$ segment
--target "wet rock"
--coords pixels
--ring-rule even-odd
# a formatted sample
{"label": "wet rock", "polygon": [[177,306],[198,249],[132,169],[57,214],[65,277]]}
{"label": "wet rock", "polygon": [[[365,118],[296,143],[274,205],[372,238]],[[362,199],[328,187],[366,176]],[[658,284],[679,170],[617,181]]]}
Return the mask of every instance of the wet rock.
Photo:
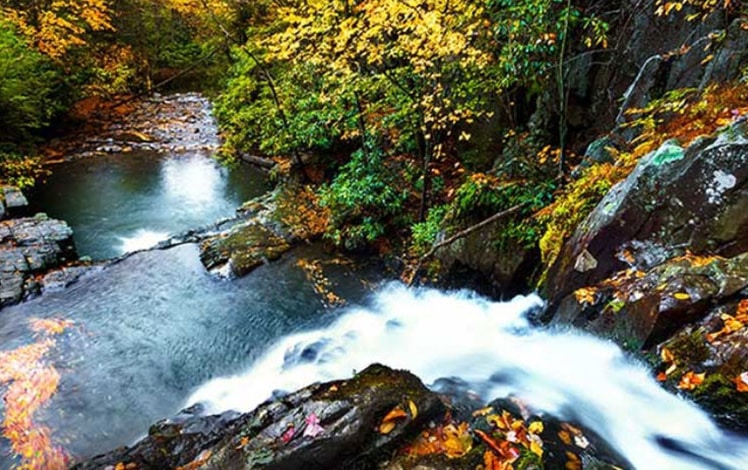
{"label": "wet rock", "polygon": [[[204,469],[233,469],[256,468],[281,469],[329,469],[374,468],[406,439],[415,435],[431,420],[443,414],[443,406],[436,394],[427,390],[416,377],[406,371],[396,371],[380,365],[373,365],[349,380],[312,385],[275,401],[266,402],[250,413],[240,414],[229,412],[217,416],[197,417],[193,415],[200,410],[188,410],[176,419],[159,423],[152,427],[147,437],[130,448],[121,448],[72,467],[78,469],[101,469],[122,464],[135,463],[139,469],[169,469],[199,461]],[[418,408],[417,417],[408,411],[387,434],[376,430],[383,418],[395,408],[410,410],[410,401]],[[323,430],[307,431],[317,419]]]}
{"label": "wet rock", "polygon": [[[660,380],[672,391],[684,394],[712,413],[720,422],[729,427],[742,432],[748,432],[748,378],[744,373],[748,371],[748,318],[745,314],[748,310],[748,292],[743,292],[744,299],[731,301],[710,309],[708,313],[700,322],[684,327],[669,339],[659,346],[655,367],[660,373]],[[681,385],[684,376],[689,373],[704,374],[703,381],[692,388]],[[740,384],[746,384],[741,390]]]}
{"label": "wet rock", "polygon": [[[716,254],[729,257],[748,251],[748,168],[748,125],[741,119],[715,137],[699,139],[685,150],[672,141],[643,158],[629,177],[611,190],[564,245],[558,258],[550,269],[544,292],[554,306],[578,288],[595,284],[629,267],[646,270],[688,251],[698,254]],[[585,254],[595,262],[591,269],[574,269]]]}
{"label": "wet rock", "polygon": [[200,246],[200,259],[208,270],[220,273],[227,276],[242,276],[264,263],[278,259],[282,254],[290,249],[290,245],[284,240],[261,224],[251,222],[234,226],[228,232],[204,241]]}
{"label": "wet rock", "polygon": [[5,210],[10,213],[17,212],[24,209],[28,206],[28,201],[21,191],[17,188],[12,186],[4,186],[2,189],[4,197],[4,202]]}
{"label": "wet rock", "polygon": [[748,252],[730,259],[690,255],[674,258],[645,272],[632,269],[622,271],[600,283],[568,296],[561,303],[552,322],[560,324],[571,324],[613,339],[629,350],[649,349],[666,340],[685,325],[703,319],[712,307],[732,300],[739,292],[748,287]]}
{"label": "wet rock", "polygon": [[0,222],[0,308],[15,303],[29,296],[38,293],[42,287],[37,277],[78,258],[72,238],[72,230],[65,222],[49,218],[41,213],[34,217],[7,220]]}

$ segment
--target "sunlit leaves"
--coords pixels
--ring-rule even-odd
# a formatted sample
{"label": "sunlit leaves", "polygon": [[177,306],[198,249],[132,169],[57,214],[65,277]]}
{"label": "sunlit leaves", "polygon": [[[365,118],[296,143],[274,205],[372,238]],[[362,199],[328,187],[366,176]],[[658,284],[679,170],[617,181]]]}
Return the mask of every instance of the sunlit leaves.
{"label": "sunlit leaves", "polygon": [[32,42],[38,50],[54,59],[60,59],[72,48],[86,44],[86,35],[92,31],[112,30],[111,19],[111,10],[108,0],[32,0],[30,4],[20,8],[10,1],[2,0],[0,5],[6,18],[18,26],[21,30]]}

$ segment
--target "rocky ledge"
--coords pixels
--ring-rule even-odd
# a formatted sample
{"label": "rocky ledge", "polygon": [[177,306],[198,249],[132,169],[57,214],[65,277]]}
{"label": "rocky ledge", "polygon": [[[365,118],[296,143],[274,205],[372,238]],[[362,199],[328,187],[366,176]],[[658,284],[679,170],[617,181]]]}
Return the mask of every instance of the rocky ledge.
{"label": "rocky ledge", "polygon": [[[77,253],[74,245],[72,229],[63,221],[52,219],[43,214],[38,214],[32,217],[21,217],[0,221],[0,308],[16,303],[32,295],[40,293],[43,288],[52,288],[69,284],[83,272],[84,267],[67,267],[68,264],[78,259]],[[19,214],[25,212],[27,205],[26,199],[17,188],[3,187],[1,204],[3,216]]]}
{"label": "rocky ledge", "polygon": [[199,416],[200,405],[183,411],[178,417],[152,425],[147,437],[131,447],[118,449],[73,466],[78,470],[131,468],[144,469],[376,469],[475,469],[477,464],[494,463],[498,466],[502,462],[511,462],[516,469],[560,468],[580,468],[583,461],[599,469],[627,468],[627,464],[614,454],[594,435],[572,424],[553,419],[527,416],[526,411],[508,399],[482,408],[480,402],[461,393],[448,396],[429,391],[413,374],[373,364],[351,379],[312,385],[278,399],[266,402],[251,412],[244,414],[229,412],[212,416]]}

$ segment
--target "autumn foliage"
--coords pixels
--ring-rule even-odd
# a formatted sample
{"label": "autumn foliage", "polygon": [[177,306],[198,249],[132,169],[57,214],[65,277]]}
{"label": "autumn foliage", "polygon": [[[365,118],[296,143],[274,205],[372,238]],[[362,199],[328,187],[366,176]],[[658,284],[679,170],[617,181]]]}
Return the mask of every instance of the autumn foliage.
{"label": "autumn foliage", "polygon": [[6,352],[0,352],[0,386],[7,385],[3,398],[5,405],[5,415],[2,425],[2,436],[10,441],[12,450],[21,460],[20,469],[33,470],[49,469],[54,470],[67,468],[70,459],[62,447],[53,442],[50,429],[33,421],[34,416],[49,400],[56,393],[60,378],[59,374],[54,367],[46,363],[44,357],[57,345],[54,338],[73,325],[70,321],[52,318],[35,320],[30,321],[30,328],[37,336],[37,342]]}

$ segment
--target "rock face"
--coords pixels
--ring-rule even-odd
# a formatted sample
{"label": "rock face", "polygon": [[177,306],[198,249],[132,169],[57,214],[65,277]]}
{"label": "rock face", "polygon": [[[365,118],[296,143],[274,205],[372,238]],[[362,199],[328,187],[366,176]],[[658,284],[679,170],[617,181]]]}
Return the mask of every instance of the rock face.
{"label": "rock face", "polygon": [[554,303],[582,287],[592,285],[621,270],[631,267],[647,270],[689,250],[694,253],[709,253],[729,257],[748,251],[748,185],[748,125],[744,118],[715,137],[699,139],[685,150],[672,142],[643,158],[629,177],[610,191],[564,246],[558,260],[550,269],[545,294]]}
{"label": "rock face", "polygon": [[[550,306],[546,316],[556,323],[572,324],[613,339],[629,350],[659,353],[660,360],[650,355],[662,373],[660,379],[673,389],[680,389],[707,407],[726,423],[745,430],[748,426],[748,347],[748,125],[744,117],[710,138],[701,138],[685,149],[671,141],[642,159],[630,176],[611,190],[566,243],[549,273],[545,290]],[[696,383],[689,374],[697,374]]]}
{"label": "rock face", "polygon": [[[246,415],[229,412],[219,416],[197,417],[186,416],[156,424],[151,429],[148,436],[131,448],[119,449],[76,466],[80,470],[105,468],[121,463],[135,463],[139,469],[165,469],[183,466],[196,461],[205,469],[238,469],[249,468],[298,469],[371,468],[389,455],[404,438],[412,436],[443,411],[443,406],[437,395],[427,390],[415,376],[403,371],[396,371],[374,364],[350,380],[312,385],[276,401],[267,402]],[[411,401],[418,409],[417,415],[409,414],[398,420],[394,428],[386,434],[375,431],[383,418],[396,407],[407,410]],[[321,430],[312,427],[318,421]]]}
{"label": "rock face", "polygon": [[0,222],[0,307],[16,303],[29,295],[38,293],[41,289],[40,276],[71,261],[77,260],[77,256],[72,237],[72,230],[65,222],[49,218],[42,214],[33,217],[7,220]]}

